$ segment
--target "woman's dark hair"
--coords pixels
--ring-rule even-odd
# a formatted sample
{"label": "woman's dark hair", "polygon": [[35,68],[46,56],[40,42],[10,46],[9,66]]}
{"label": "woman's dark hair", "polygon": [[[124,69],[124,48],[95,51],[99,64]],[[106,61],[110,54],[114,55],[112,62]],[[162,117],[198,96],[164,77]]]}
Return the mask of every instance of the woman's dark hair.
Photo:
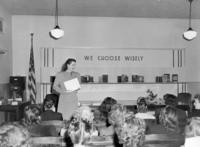
{"label": "woman's dark hair", "polygon": [[106,122],[106,125],[107,127],[110,126],[108,119],[108,115],[111,110],[111,107],[115,104],[117,104],[117,100],[113,99],[115,98],[110,97],[106,97],[102,102],[100,106],[99,105],[99,110],[100,112],[103,116]]}
{"label": "woman's dark hair", "polygon": [[114,98],[110,97],[106,97],[102,102],[100,106],[99,105],[99,110],[104,116],[106,119],[108,117],[108,113],[111,111],[111,107],[115,104],[117,104],[117,102]]}
{"label": "woman's dark hair", "polygon": [[174,106],[178,105],[177,104],[177,97],[175,95],[171,94],[166,94],[163,96],[165,103],[165,105]]}
{"label": "woman's dark hair", "polygon": [[59,97],[55,94],[50,93],[52,94],[47,94],[45,97],[44,101],[43,102],[43,108],[42,108],[44,112],[45,110],[45,106],[46,108],[50,108],[54,105],[57,109],[58,98]]}
{"label": "woman's dark hair", "polygon": [[69,135],[68,131],[66,131],[64,135],[64,141],[66,145],[66,147],[74,147],[74,145]]}
{"label": "woman's dark hair", "polygon": [[62,66],[61,71],[66,71],[68,69],[68,65],[72,63],[72,62],[76,62],[77,61],[73,58],[68,58],[64,64]]}

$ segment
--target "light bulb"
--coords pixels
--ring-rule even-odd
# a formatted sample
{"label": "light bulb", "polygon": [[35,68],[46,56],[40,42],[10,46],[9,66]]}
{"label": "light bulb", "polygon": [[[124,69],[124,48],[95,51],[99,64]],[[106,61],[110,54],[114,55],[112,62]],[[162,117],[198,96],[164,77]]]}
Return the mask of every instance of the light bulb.
{"label": "light bulb", "polygon": [[58,26],[55,27],[55,28],[50,31],[50,36],[55,39],[58,39],[64,36],[64,30],[63,30]]}
{"label": "light bulb", "polygon": [[193,40],[197,35],[197,32],[195,31],[190,27],[187,31],[183,33],[184,40],[185,39],[189,41]]}

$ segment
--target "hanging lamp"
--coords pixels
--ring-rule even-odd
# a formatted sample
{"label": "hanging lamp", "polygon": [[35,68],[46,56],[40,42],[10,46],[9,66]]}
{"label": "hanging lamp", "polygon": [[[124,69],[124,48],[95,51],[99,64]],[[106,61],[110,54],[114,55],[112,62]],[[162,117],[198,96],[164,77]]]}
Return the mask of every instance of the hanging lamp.
{"label": "hanging lamp", "polygon": [[56,0],[56,4],[55,17],[55,25],[54,29],[51,30],[50,33],[49,33],[52,38],[57,40],[58,39],[62,38],[64,35],[64,30],[59,27],[58,22],[58,0]]}
{"label": "hanging lamp", "polygon": [[189,11],[189,28],[187,29],[188,30],[183,33],[183,38],[188,41],[190,41],[194,39],[197,35],[197,32],[192,29],[191,24],[191,12],[192,10],[191,5],[193,1],[194,0],[188,0],[190,4]]}

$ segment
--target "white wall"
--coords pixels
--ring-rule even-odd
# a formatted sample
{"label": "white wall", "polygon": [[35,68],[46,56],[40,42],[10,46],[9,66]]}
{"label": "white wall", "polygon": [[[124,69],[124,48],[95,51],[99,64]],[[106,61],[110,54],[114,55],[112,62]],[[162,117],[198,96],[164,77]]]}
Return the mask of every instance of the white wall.
{"label": "white wall", "polygon": [[[11,28],[12,23],[11,22],[11,15],[8,10],[3,4],[4,3],[0,2],[0,19],[4,20],[3,21],[4,29],[3,33],[0,33],[0,50],[9,50],[4,54],[0,54],[0,97],[8,98],[9,97],[8,88],[9,77],[11,72],[11,66],[12,68],[11,61],[11,49],[12,45]],[[2,112],[0,112],[0,125],[4,120],[4,113]]]}
{"label": "white wall", "polygon": [[[59,24],[65,31],[65,36],[59,40],[54,40],[49,37],[49,30],[54,27],[54,16],[18,16],[12,16],[12,34],[13,56],[13,75],[26,75],[28,70],[30,43],[30,33],[34,32],[34,49],[36,73],[37,82],[40,82],[40,60],[39,48],[44,47],[69,48],[80,47],[117,48],[156,48],[186,48],[186,76],[185,81],[200,81],[200,62],[198,57],[200,53],[199,49],[200,45],[200,39],[199,35],[195,40],[189,42],[184,40],[182,37],[182,33],[188,28],[188,20],[180,19],[157,19],[135,18],[122,18],[100,17],[59,17]],[[193,29],[200,33],[200,20],[193,20],[192,23]]]}
{"label": "white wall", "polygon": [[0,84],[7,83],[8,83],[9,76],[11,72],[11,67],[12,67],[11,63],[11,59],[10,55],[11,55],[12,40],[11,34],[12,36],[11,29],[11,24],[12,26],[11,19],[11,14],[10,14],[8,9],[2,4],[2,1],[0,4],[0,17],[3,21],[4,30],[3,33],[0,33],[0,50],[9,50],[4,54],[0,54]]}
{"label": "white wall", "polygon": [[[62,39],[58,40],[54,40],[49,37],[49,30],[54,27],[54,17],[50,16],[12,16],[12,28],[13,36],[12,34],[13,46],[13,65],[13,75],[26,75],[28,67],[29,56],[30,46],[30,33],[33,32],[34,34],[34,50],[36,63],[37,73],[39,73],[39,47],[55,47],[59,48],[82,47],[92,47],[119,48],[119,47],[128,48],[186,48],[186,59],[187,69],[194,71],[189,73],[186,80],[191,81],[200,81],[200,77],[198,67],[200,66],[197,61],[198,61],[198,57],[199,51],[198,47],[200,46],[199,35],[195,40],[188,42],[182,39],[182,34],[187,28],[187,20],[179,19],[156,19],[136,18],[132,18],[90,17],[59,17],[59,23],[61,27],[65,30],[65,35]],[[194,29],[200,32],[200,21],[195,19],[192,23]],[[39,77],[37,77],[37,81],[39,81]]]}

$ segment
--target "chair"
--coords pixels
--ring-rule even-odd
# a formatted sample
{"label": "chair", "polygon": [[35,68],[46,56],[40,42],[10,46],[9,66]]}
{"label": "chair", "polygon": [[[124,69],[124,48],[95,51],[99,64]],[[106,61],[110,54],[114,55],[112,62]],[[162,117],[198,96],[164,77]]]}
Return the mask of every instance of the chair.
{"label": "chair", "polygon": [[52,145],[58,147],[62,147],[66,146],[64,141],[62,137],[32,137],[31,136],[30,141],[32,147],[37,147],[43,145],[41,146],[45,145],[43,146]]}
{"label": "chair", "polygon": [[149,134],[145,136],[145,138],[144,147],[180,147],[180,145],[184,144],[184,137],[183,135],[167,134]]}
{"label": "chair", "polygon": [[57,120],[51,120],[47,121],[41,121],[41,125],[51,125],[59,127],[65,127],[65,121]]}
{"label": "chair", "polygon": [[192,107],[192,95],[189,93],[179,93],[177,97],[177,104],[180,105],[185,105],[189,106],[189,111],[191,111]]}
{"label": "chair", "polygon": [[65,128],[65,121],[56,120],[52,120],[50,121],[41,121],[40,125],[49,126],[54,126],[55,127],[57,132],[59,133],[61,130],[61,128]]}

